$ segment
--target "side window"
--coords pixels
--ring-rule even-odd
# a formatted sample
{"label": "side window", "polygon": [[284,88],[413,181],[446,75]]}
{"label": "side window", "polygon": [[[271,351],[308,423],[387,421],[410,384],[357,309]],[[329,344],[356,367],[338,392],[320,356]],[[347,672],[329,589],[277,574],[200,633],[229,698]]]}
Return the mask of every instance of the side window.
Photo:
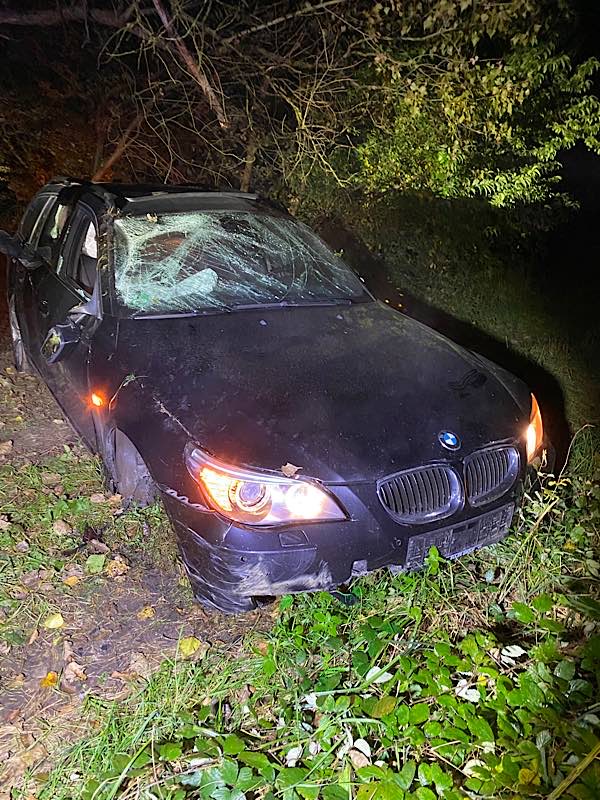
{"label": "side window", "polygon": [[28,243],[35,246],[37,238],[54,201],[54,198],[47,195],[42,195],[34,198],[26,210],[19,227],[19,235],[23,243]]}
{"label": "side window", "polygon": [[65,229],[71,213],[71,206],[58,200],[56,200],[44,224],[38,243],[37,248],[41,255],[50,265],[56,269],[60,266],[59,262],[60,244],[61,237]]}
{"label": "side window", "polygon": [[67,279],[75,283],[88,294],[92,294],[96,279],[98,254],[97,235],[96,225],[90,214],[82,209],[77,209],[69,229],[62,252],[61,271]]}

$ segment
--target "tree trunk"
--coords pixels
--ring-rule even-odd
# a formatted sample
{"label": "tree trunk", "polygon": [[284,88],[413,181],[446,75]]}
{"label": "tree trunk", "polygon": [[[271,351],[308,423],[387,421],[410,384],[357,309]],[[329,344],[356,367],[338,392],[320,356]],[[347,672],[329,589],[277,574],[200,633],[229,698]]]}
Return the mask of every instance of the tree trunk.
{"label": "tree trunk", "polygon": [[250,132],[247,145],[246,152],[245,164],[240,183],[240,190],[243,192],[248,192],[250,188],[255,160],[258,146],[254,133]]}
{"label": "tree trunk", "polygon": [[96,171],[92,177],[92,181],[101,181],[112,167],[123,155],[133,140],[133,134],[139,126],[144,116],[143,112],[139,112],[137,116],[132,121],[120,137],[111,155],[101,165]]}

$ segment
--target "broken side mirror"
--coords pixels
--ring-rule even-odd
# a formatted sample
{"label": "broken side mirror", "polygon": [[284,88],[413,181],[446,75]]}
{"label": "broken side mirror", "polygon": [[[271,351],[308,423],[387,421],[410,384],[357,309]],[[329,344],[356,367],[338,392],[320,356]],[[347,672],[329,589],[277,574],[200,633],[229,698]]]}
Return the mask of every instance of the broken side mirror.
{"label": "broken side mirror", "polygon": [[42,260],[28,244],[22,245],[17,238],[12,236],[5,231],[0,230],[0,252],[11,258],[18,259],[26,269],[37,269],[43,262]]}
{"label": "broken side mirror", "polygon": [[79,342],[81,337],[81,330],[78,324],[72,320],[68,320],[67,322],[58,324],[50,329],[42,345],[41,351],[43,356],[48,364],[53,364],[59,361],[71,352]]}

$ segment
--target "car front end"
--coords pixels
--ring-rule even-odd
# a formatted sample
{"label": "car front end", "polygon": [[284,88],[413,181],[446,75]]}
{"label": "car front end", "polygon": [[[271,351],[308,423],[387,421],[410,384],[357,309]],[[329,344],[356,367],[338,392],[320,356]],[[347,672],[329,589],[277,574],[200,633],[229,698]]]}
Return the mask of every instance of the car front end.
{"label": "car front end", "polygon": [[541,458],[546,448],[540,410],[535,397],[531,395],[530,420],[514,439],[493,442],[477,450],[464,454],[459,436],[451,431],[438,432],[439,457],[425,464],[413,466],[375,480],[358,480],[346,483],[322,482],[302,474],[302,470],[291,464],[282,465],[281,472],[234,467],[220,461],[190,442],[184,456],[186,467],[199,493],[191,500],[171,490],[163,494],[166,507],[177,531],[185,564],[196,594],[207,604],[223,610],[242,611],[252,607],[257,598],[307,591],[333,590],[355,577],[385,566],[412,571],[422,566],[431,547],[436,547],[443,558],[454,558],[501,540],[507,534],[520,499],[528,466]]}

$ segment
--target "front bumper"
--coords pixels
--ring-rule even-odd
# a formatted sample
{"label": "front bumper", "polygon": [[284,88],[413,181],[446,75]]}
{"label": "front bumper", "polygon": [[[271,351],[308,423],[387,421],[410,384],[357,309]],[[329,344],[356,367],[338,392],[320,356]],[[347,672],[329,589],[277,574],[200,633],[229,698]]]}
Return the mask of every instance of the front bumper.
{"label": "front bumper", "polygon": [[335,486],[335,493],[350,515],[350,519],[342,522],[317,523],[274,530],[247,529],[227,522],[212,512],[204,511],[171,492],[163,493],[163,501],[177,533],[183,558],[197,593],[208,603],[220,607],[223,596],[250,597],[334,589],[350,579],[384,566],[415,569],[422,565],[431,546],[436,546],[443,557],[454,558],[483,546],[497,542],[507,534],[522,490],[520,479],[509,493],[483,509],[464,508],[452,517],[433,524],[409,526],[393,522],[377,498],[372,485]]}

